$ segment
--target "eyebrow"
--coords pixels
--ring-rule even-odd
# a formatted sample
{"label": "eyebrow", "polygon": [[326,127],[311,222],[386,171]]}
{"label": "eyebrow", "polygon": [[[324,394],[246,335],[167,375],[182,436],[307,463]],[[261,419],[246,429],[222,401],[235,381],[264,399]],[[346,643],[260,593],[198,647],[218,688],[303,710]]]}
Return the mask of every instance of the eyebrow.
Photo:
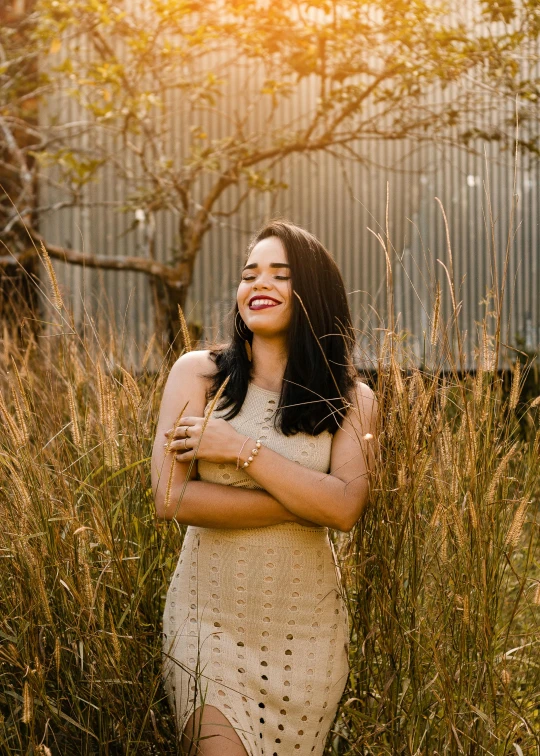
{"label": "eyebrow", "polygon": [[[275,263],[270,263],[269,267],[272,268],[290,268],[290,265],[285,263],[281,263],[273,262]],[[242,269],[244,270],[256,268],[258,267],[258,263],[252,263],[247,265]]]}

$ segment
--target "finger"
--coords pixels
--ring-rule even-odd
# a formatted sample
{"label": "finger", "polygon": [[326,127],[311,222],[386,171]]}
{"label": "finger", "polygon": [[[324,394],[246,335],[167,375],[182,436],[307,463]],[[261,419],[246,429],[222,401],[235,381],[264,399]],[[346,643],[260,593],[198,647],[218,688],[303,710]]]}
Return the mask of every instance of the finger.
{"label": "finger", "polygon": [[169,448],[173,450],[178,450],[182,451],[192,449],[193,447],[193,442],[190,443],[190,437],[186,438],[182,437],[169,443]]}
{"label": "finger", "polygon": [[181,462],[187,462],[192,460],[195,456],[195,454],[193,450],[189,450],[186,452],[180,453],[176,453],[175,456],[175,460]]}
{"label": "finger", "polygon": [[181,417],[177,425],[180,426],[191,426],[196,424],[203,418],[197,417]]}

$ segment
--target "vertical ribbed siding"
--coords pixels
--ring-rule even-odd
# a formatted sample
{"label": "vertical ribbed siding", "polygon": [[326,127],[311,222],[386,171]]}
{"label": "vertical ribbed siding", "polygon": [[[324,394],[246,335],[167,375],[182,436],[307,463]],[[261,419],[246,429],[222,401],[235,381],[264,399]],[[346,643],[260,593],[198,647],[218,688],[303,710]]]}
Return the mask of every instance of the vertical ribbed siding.
{"label": "vertical ribbed siding", "polygon": [[[450,316],[450,299],[445,271],[438,261],[450,265],[442,216],[434,197],[440,198],[448,216],[458,301],[463,301],[459,324],[467,334],[468,365],[477,339],[477,322],[482,319],[485,293],[490,284],[491,231],[484,182],[488,182],[494,220],[495,255],[500,285],[511,213],[514,155],[501,151],[497,144],[475,143],[476,154],[443,143],[431,144],[365,139],[354,146],[366,161],[337,160],[329,154],[292,155],[274,171],[276,179],[287,182],[289,188],[275,196],[253,194],[232,218],[217,216],[199,255],[186,310],[188,318],[201,322],[209,339],[223,338],[223,322],[233,300],[245,248],[253,232],[272,215],[285,216],[314,232],[335,255],[343,274],[366,365],[372,359],[374,340],[381,337],[379,317],[386,319],[385,263],[383,249],[368,228],[385,236],[386,183],[390,185],[390,229],[398,327],[409,334],[410,345],[420,360],[429,337],[434,280],[440,280],[443,290],[443,317]],[[503,338],[512,345],[521,337],[530,350],[540,345],[540,281],[538,219],[540,168],[532,155],[519,158],[516,190],[518,198],[503,320],[509,324]],[[89,314],[113,314],[134,365],[139,365],[154,326],[149,285],[144,274],[86,270],[54,261],[64,292],[71,294],[77,323],[83,319],[82,290]],[[145,254],[141,226],[132,230],[134,213],[118,213],[114,205],[56,211],[42,222],[42,233],[53,243],[115,255]],[[190,127],[197,122],[212,138],[225,134],[220,121],[209,114],[194,114],[178,93],[170,92],[166,95],[164,118],[169,125],[168,152],[177,165],[185,159],[191,138]],[[231,71],[219,106],[229,118],[246,107],[251,97],[245,83],[248,73],[251,87],[257,88],[264,74],[252,61],[239,61]],[[120,204],[133,187],[116,179],[112,164],[103,168],[99,181],[86,186],[82,194],[87,202]],[[157,215],[156,257],[170,260],[178,249],[178,214],[161,210]],[[305,77],[296,96],[283,102],[278,118],[284,124],[314,105],[319,92],[316,79]],[[44,117],[61,113],[64,120],[76,120],[81,111],[69,94],[60,92]],[[266,114],[260,108],[249,116],[247,130],[264,134]],[[227,210],[237,202],[243,189],[234,186],[214,209]],[[42,188],[42,205],[63,198],[58,190]],[[435,88],[431,96],[433,105],[453,96],[451,86],[445,91]],[[209,187],[207,178],[200,183],[201,190]],[[121,146],[108,137],[118,152]],[[84,136],[73,140],[79,147]]]}

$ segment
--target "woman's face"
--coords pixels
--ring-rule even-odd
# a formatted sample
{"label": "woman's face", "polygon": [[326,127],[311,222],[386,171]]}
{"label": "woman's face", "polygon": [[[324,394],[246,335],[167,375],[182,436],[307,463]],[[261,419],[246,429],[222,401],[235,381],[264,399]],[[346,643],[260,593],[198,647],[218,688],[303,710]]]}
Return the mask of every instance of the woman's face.
{"label": "woman's face", "polygon": [[292,288],[288,263],[284,247],[278,237],[269,237],[257,243],[250,254],[242,273],[242,278],[237,291],[237,301],[240,315],[249,329],[255,334],[268,337],[284,335],[289,327],[292,309]]}

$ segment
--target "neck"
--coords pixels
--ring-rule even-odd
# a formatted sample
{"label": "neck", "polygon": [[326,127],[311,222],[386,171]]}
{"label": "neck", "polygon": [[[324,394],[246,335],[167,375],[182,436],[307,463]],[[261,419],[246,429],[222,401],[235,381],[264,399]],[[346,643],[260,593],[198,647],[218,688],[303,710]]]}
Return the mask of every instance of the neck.
{"label": "neck", "polygon": [[284,339],[266,339],[260,336],[254,334],[252,344],[252,369],[251,371],[252,379],[258,386],[273,391],[280,391],[288,356],[287,351],[286,344]]}

